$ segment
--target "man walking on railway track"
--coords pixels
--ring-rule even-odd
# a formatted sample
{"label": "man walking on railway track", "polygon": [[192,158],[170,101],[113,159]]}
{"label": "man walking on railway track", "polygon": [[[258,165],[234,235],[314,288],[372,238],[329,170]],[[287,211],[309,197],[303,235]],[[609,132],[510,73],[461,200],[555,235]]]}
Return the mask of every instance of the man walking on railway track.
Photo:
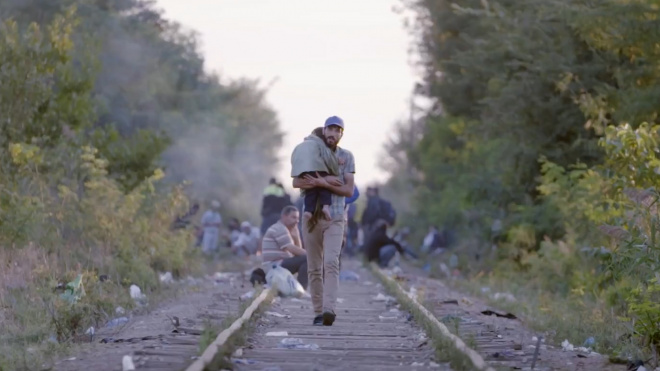
{"label": "man walking on railway track", "polygon": [[338,146],[344,132],[344,121],[335,115],[326,120],[322,131],[326,145],[331,148],[337,158],[339,165],[339,176],[314,177],[309,175],[293,178],[293,187],[302,189],[304,198],[304,190],[319,187],[325,188],[332,193],[330,211],[331,219],[319,218],[315,225],[310,225],[308,216],[303,217],[303,238],[307,255],[309,286],[315,317],[312,324],[330,326],[334,323],[336,316],[334,312],[337,298],[337,293],[339,282],[339,260],[346,222],[344,210],[345,198],[353,196],[354,186],[355,160],[352,153]]}

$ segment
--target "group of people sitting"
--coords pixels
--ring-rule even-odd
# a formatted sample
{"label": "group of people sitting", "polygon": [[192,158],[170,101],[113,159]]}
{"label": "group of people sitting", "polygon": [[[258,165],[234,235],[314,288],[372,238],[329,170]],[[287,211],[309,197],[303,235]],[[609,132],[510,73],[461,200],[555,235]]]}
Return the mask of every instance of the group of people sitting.
{"label": "group of people sitting", "polygon": [[227,229],[222,231],[223,219],[220,213],[221,204],[217,201],[212,201],[208,208],[201,217],[199,223],[194,223],[193,219],[201,207],[196,203],[191,206],[188,212],[177,217],[172,224],[171,229],[183,229],[192,226],[196,238],[195,247],[201,247],[202,252],[206,254],[212,254],[218,251],[222,245],[230,248],[233,253],[239,256],[250,256],[258,253],[261,234],[258,228],[254,226],[248,221],[239,222],[237,218],[232,218],[227,224]]}
{"label": "group of people sitting", "polygon": [[[221,237],[225,238],[227,247],[236,255],[244,257],[261,255],[262,267],[253,274],[252,281],[265,283],[265,272],[274,264],[280,265],[299,277],[299,281],[303,287],[307,287],[307,267],[306,252],[302,243],[300,225],[301,213],[300,206],[286,205],[277,213],[277,218],[273,218],[275,203],[282,197],[282,193],[272,188],[282,187],[272,179],[264,194],[264,206],[261,211],[264,216],[261,230],[247,221],[240,222],[234,217],[227,223],[228,233],[223,236],[220,230],[222,218],[219,212],[220,202],[212,201],[209,208],[202,216],[196,245],[206,253],[217,251]],[[362,229],[364,238],[362,244],[352,240],[353,228],[358,228],[357,223],[351,225],[351,217],[349,214],[342,254],[353,256],[362,253],[367,260],[376,262],[382,267],[387,267],[398,252],[401,256],[416,259],[417,255],[407,241],[410,230],[406,227],[400,229],[390,237],[387,231],[390,223],[382,218],[363,218]],[[425,253],[437,253],[447,246],[447,236],[436,227],[431,226],[421,249]],[[194,204],[187,213],[175,219],[172,229],[183,228],[191,224],[191,219],[200,209],[199,204]],[[367,192],[367,197],[371,199],[370,206],[375,204],[374,199],[379,197],[370,187]],[[348,199],[347,211],[350,206],[354,207],[354,203],[360,194],[356,187],[353,198]],[[367,208],[364,214],[375,213]]]}

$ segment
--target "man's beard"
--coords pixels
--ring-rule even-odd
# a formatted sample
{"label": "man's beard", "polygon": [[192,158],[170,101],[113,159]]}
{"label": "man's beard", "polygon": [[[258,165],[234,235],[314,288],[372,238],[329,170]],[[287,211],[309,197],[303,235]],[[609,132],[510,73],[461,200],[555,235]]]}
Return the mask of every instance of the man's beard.
{"label": "man's beard", "polygon": [[327,137],[324,135],[320,135],[319,137],[321,138],[328,148],[329,148],[334,151],[336,151],[338,144],[338,140],[335,141],[335,144],[329,144],[328,141]]}
{"label": "man's beard", "polygon": [[335,143],[333,144],[328,143],[328,139],[326,138],[324,138],[324,143],[325,141],[326,146],[334,151],[336,150],[338,145],[338,141],[335,140]]}

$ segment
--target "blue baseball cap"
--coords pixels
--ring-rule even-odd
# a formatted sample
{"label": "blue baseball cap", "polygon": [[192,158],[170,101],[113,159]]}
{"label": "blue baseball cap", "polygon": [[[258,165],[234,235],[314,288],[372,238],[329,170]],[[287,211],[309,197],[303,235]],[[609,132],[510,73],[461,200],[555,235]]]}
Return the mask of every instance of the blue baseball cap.
{"label": "blue baseball cap", "polygon": [[333,125],[340,127],[343,131],[344,127],[344,123],[342,119],[337,116],[332,116],[328,118],[327,118],[325,122],[324,127],[334,126]]}

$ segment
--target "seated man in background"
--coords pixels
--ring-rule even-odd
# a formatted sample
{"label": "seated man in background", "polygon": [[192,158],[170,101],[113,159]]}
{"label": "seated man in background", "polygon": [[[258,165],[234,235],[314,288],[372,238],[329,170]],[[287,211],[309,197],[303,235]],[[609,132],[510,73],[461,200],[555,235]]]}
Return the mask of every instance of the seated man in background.
{"label": "seated man in background", "polygon": [[240,233],[232,245],[232,249],[234,253],[240,256],[247,256],[254,255],[257,253],[259,246],[259,241],[260,237],[259,230],[248,222],[244,221],[241,225]]}
{"label": "seated man in background", "polygon": [[380,267],[386,268],[391,260],[396,255],[396,251],[398,251],[402,257],[416,258],[415,254],[409,249],[404,248],[396,239],[390,238],[387,234],[387,222],[381,220],[376,222],[372,230],[372,232],[366,239],[362,249],[366,257],[369,262],[378,261]]}
{"label": "seated man in background", "polygon": [[[298,274],[297,280],[305,290],[307,287],[308,281],[306,252],[302,246],[298,225],[300,214],[295,206],[287,206],[282,210],[280,220],[268,228],[263,238],[262,245],[262,268],[255,270],[252,274],[251,281],[254,285],[255,281],[264,284],[266,272],[274,265],[279,265],[288,270],[293,274]],[[259,279],[263,276],[263,280]]]}

